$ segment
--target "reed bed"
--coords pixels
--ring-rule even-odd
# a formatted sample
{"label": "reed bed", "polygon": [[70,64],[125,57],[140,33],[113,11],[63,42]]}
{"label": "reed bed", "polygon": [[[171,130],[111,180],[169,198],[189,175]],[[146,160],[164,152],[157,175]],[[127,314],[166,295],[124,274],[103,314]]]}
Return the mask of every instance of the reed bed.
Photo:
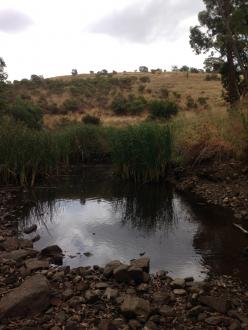
{"label": "reed bed", "polygon": [[81,165],[87,163],[101,163],[112,160],[118,173],[125,179],[132,179],[135,181],[157,181],[165,175],[166,170],[171,152],[171,137],[169,128],[155,124],[147,124],[136,126],[132,126],[125,128],[113,128],[97,127],[93,125],[76,124],[64,127],[54,130],[32,130],[20,124],[11,122],[2,122],[0,125],[0,181],[3,185],[11,183],[23,186],[33,186],[38,179],[57,174],[73,165]]}
{"label": "reed bed", "polygon": [[117,173],[121,175],[122,178],[134,180],[136,182],[157,182],[165,177],[167,170],[168,164],[171,158],[172,148],[172,141],[170,129],[168,126],[155,124],[144,124],[140,125],[125,127],[113,132],[111,149],[113,162],[115,166]]}

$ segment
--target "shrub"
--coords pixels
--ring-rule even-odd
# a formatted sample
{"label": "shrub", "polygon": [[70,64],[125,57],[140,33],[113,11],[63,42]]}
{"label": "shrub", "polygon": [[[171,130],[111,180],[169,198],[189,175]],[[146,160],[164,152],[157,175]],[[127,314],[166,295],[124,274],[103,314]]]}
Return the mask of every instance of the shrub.
{"label": "shrub", "polygon": [[149,76],[143,76],[138,79],[143,83],[149,83],[151,81]]}
{"label": "shrub", "polygon": [[163,87],[159,89],[161,90],[160,91],[161,97],[166,98],[170,97],[169,96],[169,92],[170,93],[168,89],[164,87]]}
{"label": "shrub", "polygon": [[220,78],[217,73],[213,73],[211,74],[207,74],[205,78],[206,81],[219,81],[220,79]]}
{"label": "shrub", "polygon": [[186,105],[188,109],[193,109],[191,108],[195,109],[197,108],[197,104],[194,99],[190,96],[188,94],[186,101]]}
{"label": "shrub", "polygon": [[119,95],[114,98],[111,104],[111,108],[116,115],[126,115],[128,111],[127,102],[127,100],[123,96],[119,94]]}
{"label": "shrub", "polygon": [[204,97],[200,96],[202,97],[198,97],[197,102],[202,106],[207,106],[208,104],[207,103],[208,97]]}
{"label": "shrub", "polygon": [[141,94],[142,93],[146,90],[145,89],[146,86],[142,84],[140,85],[139,85],[138,90]]}
{"label": "shrub", "polygon": [[173,91],[172,93],[174,97],[178,100],[182,99],[181,98],[181,94],[179,92]]}
{"label": "shrub", "polygon": [[10,116],[16,121],[21,122],[28,127],[34,129],[40,129],[42,126],[42,112],[39,106],[35,105],[32,103],[24,100],[20,98],[17,98],[14,103],[9,109],[6,114]]}
{"label": "shrub", "polygon": [[68,111],[72,111],[73,112],[78,110],[79,108],[79,102],[75,99],[68,99],[64,101],[63,106],[64,110]]}
{"label": "shrub", "polygon": [[176,115],[178,112],[178,108],[177,104],[171,101],[153,100],[155,101],[151,101],[149,105],[149,109],[150,115],[152,119],[168,119],[172,116]]}
{"label": "shrub", "polygon": [[142,96],[138,97],[133,96],[135,95],[129,94],[127,104],[127,110],[131,115],[135,115],[139,114],[144,111],[145,107],[147,103],[146,99]]}
{"label": "shrub", "polygon": [[83,123],[87,124],[96,125],[100,125],[100,121],[101,122],[99,117],[92,115],[88,115],[90,114],[86,115],[82,118]]}

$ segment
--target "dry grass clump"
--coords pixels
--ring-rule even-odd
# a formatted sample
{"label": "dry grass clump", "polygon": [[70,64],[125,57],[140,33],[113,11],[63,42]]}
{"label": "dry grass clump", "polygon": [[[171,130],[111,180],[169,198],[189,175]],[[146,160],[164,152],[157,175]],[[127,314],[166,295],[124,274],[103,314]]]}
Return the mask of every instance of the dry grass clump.
{"label": "dry grass clump", "polygon": [[221,161],[232,158],[242,158],[247,147],[246,128],[245,130],[244,122],[240,111],[223,111],[208,110],[200,113],[181,113],[173,120],[174,136],[174,160],[194,165],[209,161],[217,160]]}

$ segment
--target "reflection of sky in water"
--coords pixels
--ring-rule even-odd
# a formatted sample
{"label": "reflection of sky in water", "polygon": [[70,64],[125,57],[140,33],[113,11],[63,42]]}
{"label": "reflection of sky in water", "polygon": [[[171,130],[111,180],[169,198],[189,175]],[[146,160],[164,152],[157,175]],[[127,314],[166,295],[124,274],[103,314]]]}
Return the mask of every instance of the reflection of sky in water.
{"label": "reflection of sky in water", "polygon": [[[198,229],[199,224],[195,221],[189,206],[184,203],[178,196],[174,195],[172,202],[172,210],[171,219],[168,219],[168,214],[150,230],[137,226],[132,223],[132,213],[127,221],[123,220],[125,203],[116,204],[114,199],[112,203],[104,199],[88,199],[82,204],[79,199],[71,200],[56,200],[54,207],[56,211],[50,220],[50,214],[44,215],[43,222],[40,222],[38,232],[42,239],[35,244],[37,248],[42,248],[48,245],[57,244],[62,248],[66,255],[63,263],[76,267],[82,265],[103,265],[108,261],[116,259],[127,262],[131,259],[139,257],[139,254],[145,252],[151,259],[151,271],[155,271],[161,269],[167,270],[174,276],[182,277],[192,275],[199,279],[205,269],[202,265],[201,257],[195,250],[193,246],[193,239]],[[93,255],[88,258],[82,254],[90,251]],[[36,222],[34,215],[29,222]],[[70,259],[70,255],[77,256]]]}

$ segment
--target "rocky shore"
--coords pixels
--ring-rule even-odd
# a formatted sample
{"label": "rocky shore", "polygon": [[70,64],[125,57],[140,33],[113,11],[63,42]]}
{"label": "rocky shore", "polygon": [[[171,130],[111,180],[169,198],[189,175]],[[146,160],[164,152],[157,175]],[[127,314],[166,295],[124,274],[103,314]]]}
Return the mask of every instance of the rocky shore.
{"label": "rocky shore", "polygon": [[248,223],[248,166],[246,166],[242,163],[237,161],[226,162],[226,163],[218,162],[201,165],[185,167],[178,167],[172,170],[170,180],[179,192],[190,192],[204,204],[220,206],[230,209],[233,213],[236,222],[241,224],[247,227]]}
{"label": "rocky shore", "polygon": [[[37,252],[33,247],[33,241],[18,238],[18,211],[23,207],[15,203],[15,191],[0,191],[0,330],[15,329],[51,329],[55,330],[70,329],[185,329],[248,329],[248,288],[237,280],[226,276],[216,276],[212,273],[204,282],[196,282],[193,278],[173,279],[164,271],[160,271],[156,274],[149,274],[149,258],[141,258],[124,264],[119,261],[113,261],[103,267],[81,267],[73,269],[63,266],[63,251],[57,246],[51,246]],[[234,161],[227,164],[219,163],[201,166],[175,169],[171,177],[173,183],[179,191],[192,193],[205,204],[223,206],[232,210],[236,222],[244,228],[248,226],[248,169],[239,162]],[[37,229],[33,226],[24,230],[28,234]]]}
{"label": "rocky shore", "polygon": [[[123,329],[144,329],[148,330],[163,329],[248,329],[248,289],[240,282],[230,277],[210,275],[204,282],[196,282],[193,278],[173,279],[164,271],[160,271],[156,274],[149,274],[149,258],[142,258],[130,261],[127,265],[114,260],[103,267],[81,267],[73,269],[61,265],[63,257],[63,251],[57,246],[51,246],[39,251],[33,250],[33,241],[17,238],[18,229],[17,210],[9,206],[15,194],[3,192],[0,194],[1,204],[0,229],[0,330],[15,329],[31,330],[38,329],[67,330],[74,329],[98,329],[102,330]],[[25,229],[26,232],[36,231],[34,227]]]}

